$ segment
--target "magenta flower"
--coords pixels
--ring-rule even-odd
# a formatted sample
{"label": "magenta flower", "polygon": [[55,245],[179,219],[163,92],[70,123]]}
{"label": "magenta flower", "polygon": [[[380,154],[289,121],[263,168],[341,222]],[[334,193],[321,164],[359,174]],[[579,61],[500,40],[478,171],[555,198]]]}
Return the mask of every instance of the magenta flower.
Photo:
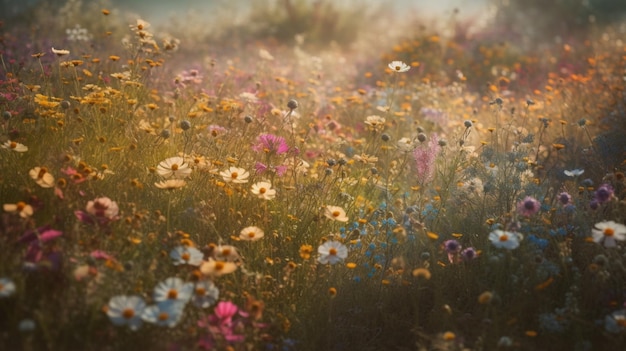
{"label": "magenta flower", "polygon": [[526,217],[530,217],[536,214],[539,210],[541,205],[539,201],[532,197],[527,196],[517,204],[517,212],[521,215]]}
{"label": "magenta flower", "polygon": [[278,155],[283,154],[289,151],[289,147],[286,142],[284,138],[273,134],[262,134],[257,137],[257,143],[251,147],[256,152],[262,152],[270,154],[274,154]]}

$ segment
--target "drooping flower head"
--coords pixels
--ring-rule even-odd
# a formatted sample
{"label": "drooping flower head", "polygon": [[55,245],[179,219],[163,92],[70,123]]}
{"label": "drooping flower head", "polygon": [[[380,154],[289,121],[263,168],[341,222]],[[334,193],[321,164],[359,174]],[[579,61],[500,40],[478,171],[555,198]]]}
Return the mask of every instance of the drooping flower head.
{"label": "drooping flower head", "polygon": [[262,134],[257,137],[257,143],[252,146],[252,149],[256,152],[262,152],[268,154],[274,154],[278,155],[283,154],[289,151],[289,147],[286,142],[284,138],[273,134]]}

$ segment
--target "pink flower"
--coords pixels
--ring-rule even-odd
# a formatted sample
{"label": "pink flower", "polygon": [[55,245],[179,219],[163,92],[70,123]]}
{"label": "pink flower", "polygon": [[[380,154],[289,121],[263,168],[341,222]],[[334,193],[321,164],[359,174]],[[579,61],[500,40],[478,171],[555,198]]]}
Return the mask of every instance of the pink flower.
{"label": "pink flower", "polygon": [[82,223],[94,224],[96,223],[103,226],[108,224],[108,223],[119,219],[119,208],[116,202],[113,201],[107,197],[101,197],[87,203],[86,211],[75,211],[76,216]]}
{"label": "pink flower", "polygon": [[278,155],[283,154],[289,151],[289,148],[284,138],[273,134],[262,134],[257,137],[257,144],[253,145],[252,148],[255,152],[259,152],[272,153]]}
{"label": "pink flower", "polygon": [[541,205],[539,201],[532,197],[528,196],[521,201],[517,204],[517,212],[521,215],[527,217],[531,217],[539,211]]}
{"label": "pink flower", "polygon": [[416,162],[416,171],[418,179],[421,183],[425,183],[431,181],[434,175],[435,167],[435,161],[440,149],[438,142],[438,138],[436,134],[432,134],[427,146],[425,145],[415,148],[413,155]]}

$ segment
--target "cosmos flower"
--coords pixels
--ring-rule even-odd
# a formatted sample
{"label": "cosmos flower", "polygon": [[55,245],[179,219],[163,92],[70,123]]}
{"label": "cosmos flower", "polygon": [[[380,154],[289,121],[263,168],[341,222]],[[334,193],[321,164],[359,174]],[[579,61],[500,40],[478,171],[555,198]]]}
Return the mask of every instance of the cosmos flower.
{"label": "cosmos flower", "polygon": [[276,190],[271,188],[272,184],[270,182],[266,181],[262,181],[256,183],[252,185],[251,192],[259,198],[262,199],[267,200],[271,200],[275,198],[276,194]]}
{"label": "cosmos flower", "polygon": [[510,250],[512,250],[520,246],[520,242],[523,238],[523,235],[519,233],[500,230],[495,230],[489,234],[489,239],[492,243],[492,244],[498,248],[504,248]]}
{"label": "cosmos flower", "polygon": [[119,295],[111,298],[107,306],[107,314],[113,324],[117,326],[121,326],[128,325],[131,330],[136,331],[142,324],[142,320],[141,316],[146,306],[145,302],[140,296],[133,296]]}
{"label": "cosmos flower", "polygon": [[206,261],[201,265],[200,270],[203,274],[214,277],[217,277],[234,272],[237,268],[237,265],[233,262],[217,260],[210,258],[209,261]]}
{"label": "cosmos flower", "polygon": [[46,167],[35,167],[29,171],[29,175],[40,187],[45,188],[52,188],[55,184],[55,179],[53,175],[49,173]]}
{"label": "cosmos flower", "polygon": [[255,226],[250,226],[241,230],[240,235],[239,234],[240,239],[247,241],[256,241],[264,237],[264,231],[259,228]]}
{"label": "cosmos flower", "polygon": [[88,202],[86,208],[86,212],[98,218],[109,220],[117,220],[119,212],[119,208],[116,202],[107,197],[100,197]]}
{"label": "cosmos flower", "polygon": [[167,300],[145,308],[141,316],[144,321],[155,324],[159,326],[166,326],[171,328],[177,325],[183,314],[185,304],[174,300]]}
{"label": "cosmos flower", "polygon": [[342,261],[346,258],[348,254],[348,250],[346,246],[341,243],[337,241],[329,240],[324,243],[318,247],[318,254],[319,252],[318,262],[325,264],[335,264]]}
{"label": "cosmos flower", "polygon": [[388,64],[388,66],[392,71],[400,73],[407,72],[411,67],[405,63],[401,61],[392,61],[392,62]]}
{"label": "cosmos flower", "polygon": [[327,218],[338,221],[342,222],[346,222],[349,220],[344,209],[338,206],[334,206],[329,205],[324,208],[324,214]]}
{"label": "cosmos flower", "polygon": [[215,303],[218,299],[219,295],[219,290],[212,281],[208,280],[197,281],[194,287],[194,293],[192,297],[192,303],[196,306],[201,308],[205,308],[209,307]]}
{"label": "cosmos flower", "polygon": [[20,143],[8,140],[0,146],[5,149],[13,150],[13,151],[22,153],[28,151],[28,147]]}
{"label": "cosmos flower", "polygon": [[592,231],[592,237],[595,243],[603,243],[605,247],[617,247],[616,241],[622,241],[626,240],[626,226],[622,224],[617,223],[613,221],[604,221],[596,223]]}
{"label": "cosmos flower", "polygon": [[154,301],[160,302],[163,301],[175,301],[183,303],[187,303],[191,297],[193,290],[193,283],[186,283],[181,279],[177,277],[171,277],[163,281],[158,284],[154,289]]}
{"label": "cosmos flower", "polygon": [[236,262],[240,260],[240,256],[235,246],[229,245],[219,245],[212,250],[212,255],[215,260],[221,260],[231,262]]}
{"label": "cosmos flower", "polygon": [[170,258],[172,258],[174,265],[186,264],[194,266],[199,266],[203,261],[203,253],[199,250],[194,247],[182,246],[182,245],[176,247],[170,251]]}
{"label": "cosmos flower", "polygon": [[248,183],[249,172],[242,168],[234,167],[229,167],[229,169],[224,171],[220,172],[220,174],[225,182],[240,183]]}
{"label": "cosmos flower", "polygon": [[20,215],[20,217],[25,218],[32,216],[34,212],[32,206],[21,201],[14,204],[4,204],[3,207],[4,211],[7,212],[15,214],[16,213]]}
{"label": "cosmos flower", "polygon": [[159,163],[157,167],[157,173],[162,177],[168,179],[168,178],[181,179],[187,178],[191,174],[192,170],[182,157],[176,156],[175,157],[171,157]]}
{"label": "cosmos flower", "polygon": [[534,198],[527,195],[524,199],[517,204],[517,212],[521,215],[526,217],[530,217],[537,213],[541,206],[540,202]]}

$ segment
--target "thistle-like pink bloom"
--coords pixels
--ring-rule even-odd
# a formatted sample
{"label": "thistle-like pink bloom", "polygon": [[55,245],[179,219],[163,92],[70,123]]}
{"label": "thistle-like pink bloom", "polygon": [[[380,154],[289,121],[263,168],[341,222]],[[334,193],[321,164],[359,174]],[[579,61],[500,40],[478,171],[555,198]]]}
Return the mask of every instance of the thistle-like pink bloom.
{"label": "thistle-like pink bloom", "polygon": [[284,138],[273,134],[262,134],[257,137],[257,143],[251,147],[256,152],[261,152],[278,155],[283,154],[289,151],[289,147],[286,142]]}
{"label": "thistle-like pink bloom", "polygon": [[413,155],[416,162],[416,169],[417,177],[422,184],[430,181],[433,179],[435,168],[435,161],[441,147],[439,146],[437,134],[432,134],[427,146],[422,144],[413,151]]}

